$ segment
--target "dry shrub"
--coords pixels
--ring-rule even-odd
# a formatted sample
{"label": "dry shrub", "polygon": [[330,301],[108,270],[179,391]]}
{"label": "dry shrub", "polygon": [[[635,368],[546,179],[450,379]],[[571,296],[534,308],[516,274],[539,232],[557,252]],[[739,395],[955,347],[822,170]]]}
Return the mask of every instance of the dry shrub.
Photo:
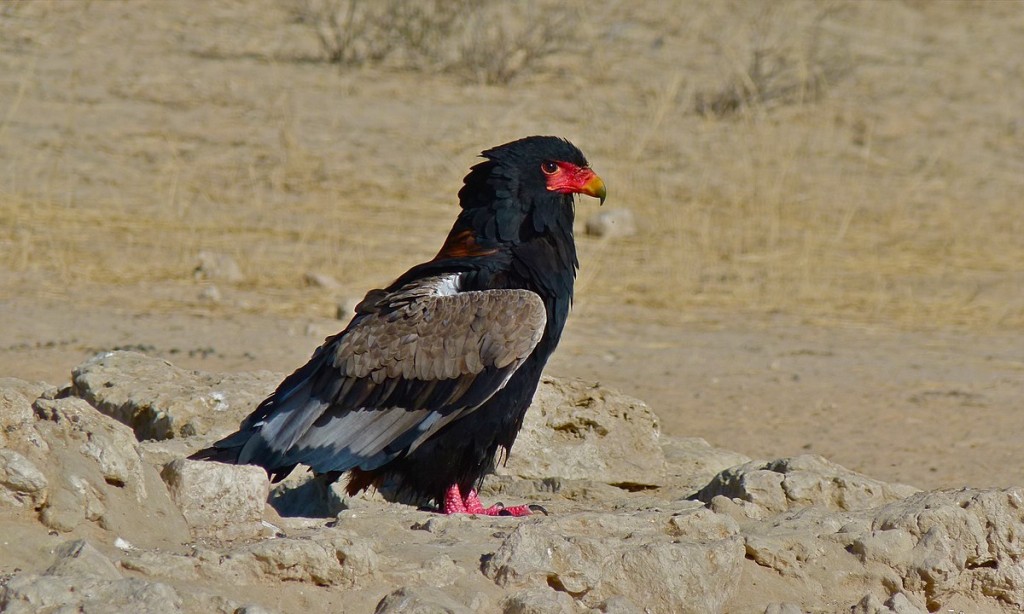
{"label": "dry shrub", "polygon": [[511,3],[487,2],[465,15],[465,22],[460,32],[461,37],[455,68],[466,76],[476,81],[491,84],[507,83],[520,73],[536,66],[544,58],[561,50],[571,15],[564,7],[557,6],[540,9],[536,3]]}
{"label": "dry shrub", "polygon": [[346,67],[386,64],[406,69],[455,73],[471,81],[492,84],[506,84],[520,74],[536,67],[540,60],[560,50],[569,12],[563,5],[532,2],[503,2],[495,0],[385,0],[372,2],[364,0],[295,0],[292,11],[295,18],[315,31],[325,60]]}
{"label": "dry shrub", "polygon": [[0,0],[0,17],[10,17],[27,5],[27,0]]}
{"label": "dry shrub", "polygon": [[[730,61],[726,82],[714,90],[695,93],[694,110],[701,115],[727,116],[748,108],[768,108],[784,105],[809,103],[819,99],[829,86],[848,75],[852,67],[845,39],[827,25],[839,14],[840,10],[830,5],[808,11],[796,4],[765,3],[760,9],[749,30],[739,31],[731,38],[727,32],[721,39],[722,55]],[[747,25],[738,20],[737,26]]]}

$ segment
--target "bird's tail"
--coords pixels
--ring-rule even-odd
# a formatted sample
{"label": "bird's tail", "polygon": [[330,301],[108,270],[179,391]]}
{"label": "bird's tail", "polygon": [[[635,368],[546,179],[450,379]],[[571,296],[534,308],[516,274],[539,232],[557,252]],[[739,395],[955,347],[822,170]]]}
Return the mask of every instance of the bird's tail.
{"label": "bird's tail", "polygon": [[[210,461],[232,464],[239,464],[241,452],[246,443],[253,434],[249,431],[239,431],[215,443],[209,447],[200,450],[186,457],[191,460]],[[270,468],[260,463],[248,460],[246,464],[257,464],[267,471],[268,477],[275,483],[285,478],[295,468],[295,464]]]}
{"label": "bird's tail", "polygon": [[252,435],[252,432],[247,430],[240,430],[222,439],[217,441],[210,446],[194,453],[187,458],[191,460],[200,460],[213,461],[232,464],[238,464],[241,452],[246,443]]}
{"label": "bird's tail", "polygon": [[233,464],[237,464],[241,447],[233,448],[220,448],[215,445],[200,450],[188,456],[188,460],[212,461]]}

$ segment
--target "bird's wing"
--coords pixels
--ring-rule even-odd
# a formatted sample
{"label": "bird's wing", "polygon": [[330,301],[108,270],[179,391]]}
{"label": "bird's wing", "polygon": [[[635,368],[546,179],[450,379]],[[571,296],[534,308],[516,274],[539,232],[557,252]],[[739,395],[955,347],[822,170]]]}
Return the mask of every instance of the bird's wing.
{"label": "bird's wing", "polygon": [[358,316],[344,333],[327,340],[307,365],[290,376],[243,425],[239,437],[248,431],[237,462],[259,464],[270,469],[303,463],[320,472],[376,468],[404,453],[410,452],[448,423],[472,411],[498,392],[535,348],[545,330],[546,314],[541,298],[527,290],[498,290],[438,293],[438,286],[421,285],[412,290],[375,299],[371,312]]}

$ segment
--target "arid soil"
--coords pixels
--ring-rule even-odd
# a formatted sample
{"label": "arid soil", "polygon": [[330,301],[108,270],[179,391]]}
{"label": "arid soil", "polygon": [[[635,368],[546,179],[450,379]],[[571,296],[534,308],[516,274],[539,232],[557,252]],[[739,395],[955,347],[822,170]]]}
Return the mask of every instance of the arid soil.
{"label": "arid soil", "polygon": [[[342,325],[335,313],[436,251],[454,216],[459,181],[479,150],[526,134],[559,133],[580,145],[610,188],[606,208],[630,209],[639,229],[632,236],[596,238],[579,233],[581,269],[574,312],[548,373],[599,382],[649,402],[669,436],[696,437],[756,459],[813,453],[879,480],[927,489],[1024,485],[1019,437],[1024,429],[1024,215],[1024,6],[1019,3],[536,2],[516,19],[554,22],[561,44],[502,83],[485,83],[478,64],[406,61],[398,56],[353,67],[325,63],[308,2],[2,2],[0,11],[0,375],[65,386],[72,368],[100,350],[131,349],[204,371],[290,371]],[[238,267],[200,266],[202,252],[223,255]],[[578,204],[581,221],[597,212],[597,203]],[[491,43],[515,47],[514,36]]]}

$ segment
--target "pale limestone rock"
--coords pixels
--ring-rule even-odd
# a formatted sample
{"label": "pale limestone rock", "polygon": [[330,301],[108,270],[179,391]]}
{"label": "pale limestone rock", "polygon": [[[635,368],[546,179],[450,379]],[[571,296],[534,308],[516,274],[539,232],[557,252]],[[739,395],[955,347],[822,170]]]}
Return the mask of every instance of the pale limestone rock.
{"label": "pale limestone rock", "polygon": [[269,490],[269,481],[265,471],[259,467],[248,465],[231,465],[220,463],[179,459],[166,465],[161,473],[172,499],[181,511],[193,534],[197,536],[218,536],[224,538],[258,535],[264,531],[261,522]]}
{"label": "pale limestone rock", "polygon": [[375,578],[381,563],[381,559],[370,542],[342,531],[328,530],[312,539],[299,539],[285,538],[260,540],[230,552],[220,566],[219,572],[231,576],[247,577],[254,581],[272,580],[305,582],[322,586],[339,586],[351,588],[367,583]]}
{"label": "pale limestone rock", "polygon": [[23,507],[33,509],[40,507],[46,502],[48,481],[42,471],[26,457],[16,451],[7,449],[0,449],[0,506]]}
{"label": "pale limestone rock", "polygon": [[509,535],[495,554],[485,562],[484,573],[505,588],[549,587],[573,596],[588,607],[595,607],[612,597],[622,594],[653,611],[690,612],[718,611],[738,586],[740,566],[743,560],[743,545],[736,524],[727,517],[718,517],[707,511],[698,513],[691,508],[678,515],[693,515],[680,520],[670,512],[640,512],[629,515],[581,513],[522,524]]}
{"label": "pale limestone rock", "polygon": [[531,587],[513,593],[504,599],[501,605],[503,614],[574,614],[580,609],[574,600],[569,594],[546,587]]}
{"label": "pale limestone rock", "polygon": [[138,439],[164,439],[204,434],[212,431],[218,434],[230,433],[275,387],[282,377],[268,372],[229,374],[215,374],[181,369],[164,360],[133,352],[118,351],[100,354],[76,367],[72,373],[73,393],[100,411],[131,427]]}
{"label": "pale limestone rock", "polygon": [[122,575],[113,562],[85,540],[80,539],[62,543],[54,552],[56,559],[44,573],[48,575],[67,576],[86,576],[111,580],[120,579]]}
{"label": "pale limestone rock", "polygon": [[541,382],[506,465],[499,468],[498,473],[528,479],[556,477],[570,479],[589,479],[610,484],[631,485],[654,485],[663,481],[666,468],[664,456],[659,444],[660,430],[658,418],[645,403],[610,389],[580,381],[562,380],[545,377]]}
{"label": "pale limestone rock", "polygon": [[585,231],[587,235],[598,237],[615,238],[627,237],[636,234],[637,228],[634,216],[631,210],[623,208],[615,208],[596,212],[587,219],[585,225]]}
{"label": "pale limestone rock", "polygon": [[697,498],[707,503],[719,495],[755,504],[768,514],[778,513],[796,507],[823,505],[835,510],[852,510],[865,509],[901,499],[917,491],[914,487],[882,482],[844,468],[816,455],[804,455],[796,457],[767,461],[753,461],[722,471],[697,493]]}
{"label": "pale limestone rock", "polygon": [[198,280],[215,280],[235,283],[243,280],[244,276],[236,260],[231,255],[203,250],[199,252],[193,274],[194,278]]}
{"label": "pale limestone rock", "polygon": [[395,590],[385,596],[376,606],[375,614],[471,614],[473,610],[457,601],[440,590],[429,587],[418,586],[416,587],[403,587]]}

